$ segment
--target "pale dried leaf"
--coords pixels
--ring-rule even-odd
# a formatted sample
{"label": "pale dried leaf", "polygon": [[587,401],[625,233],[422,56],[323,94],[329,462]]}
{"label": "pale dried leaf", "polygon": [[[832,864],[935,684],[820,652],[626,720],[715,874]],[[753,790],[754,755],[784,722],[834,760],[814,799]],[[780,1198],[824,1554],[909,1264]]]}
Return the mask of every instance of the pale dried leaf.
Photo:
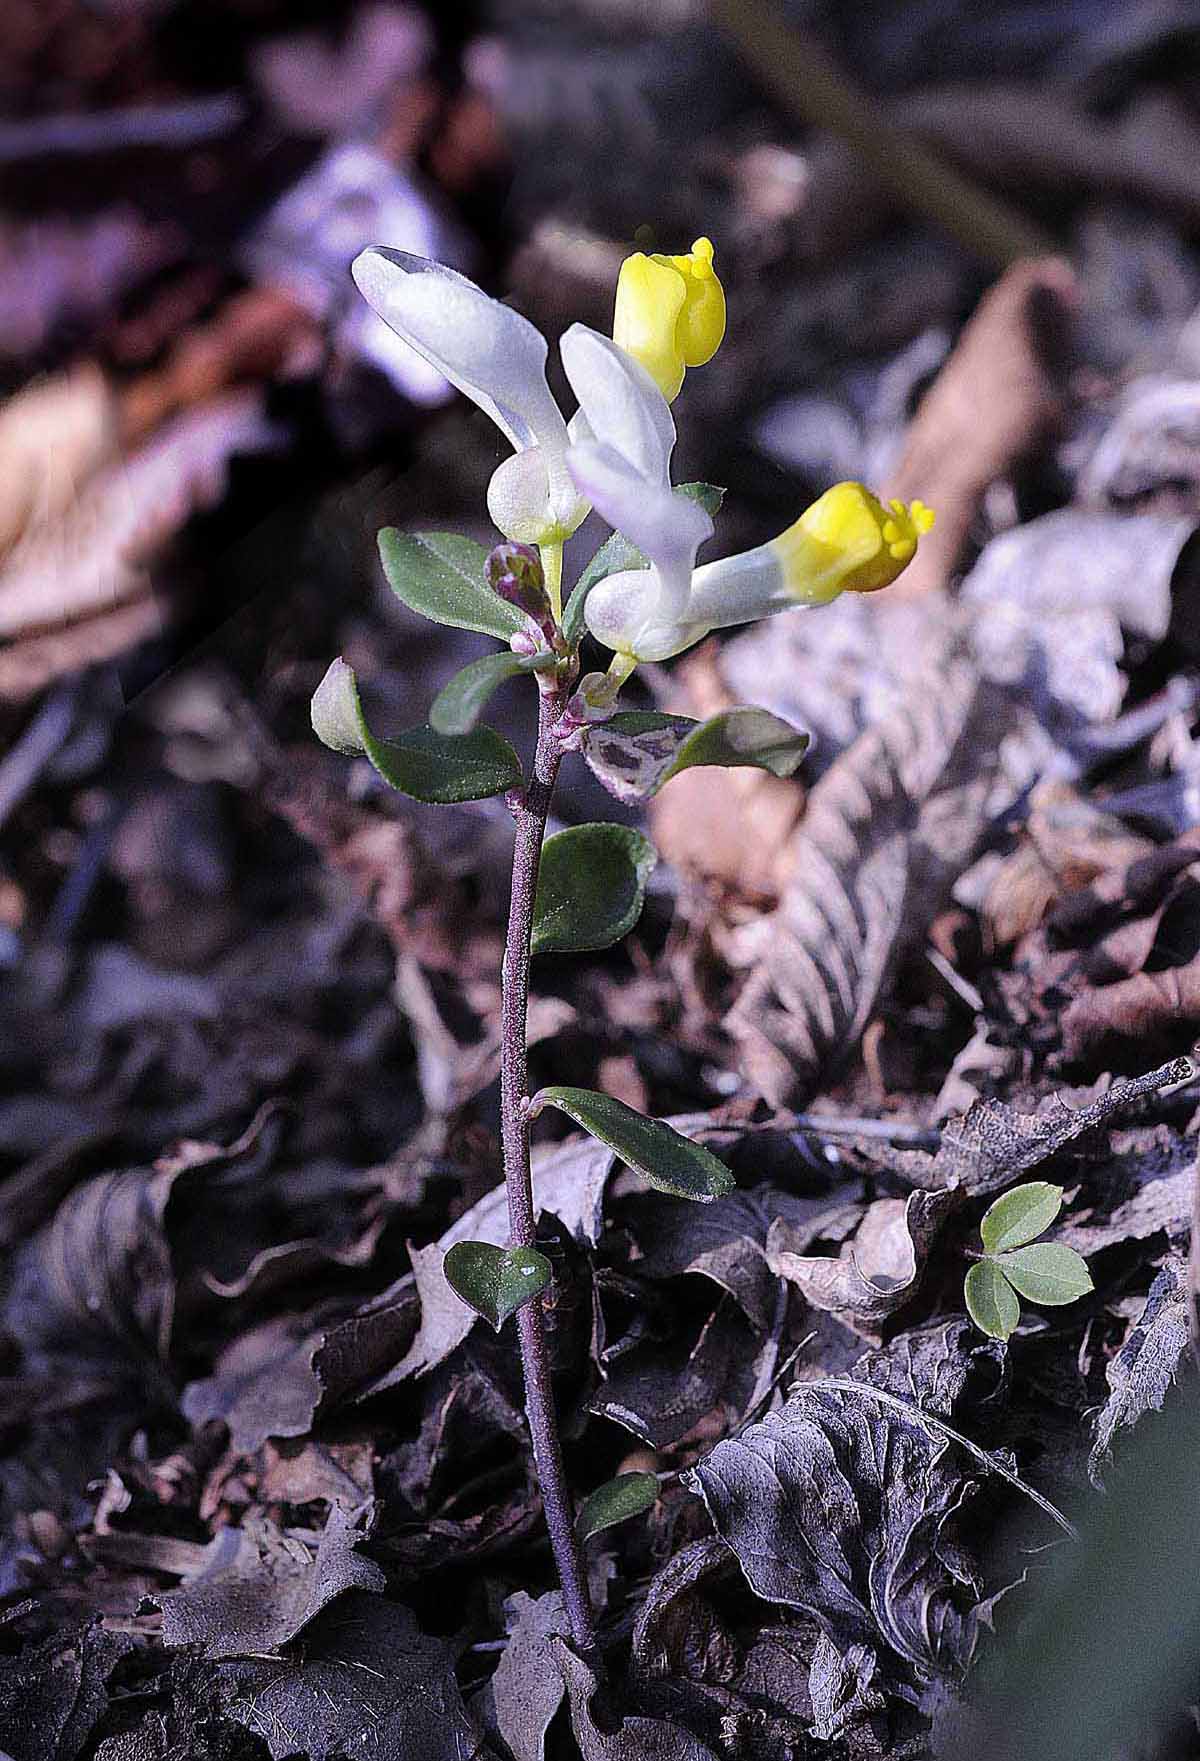
{"label": "pale dried leaf", "polygon": [[592,1706],[597,1692],[597,1680],[590,1666],[560,1641],[553,1641],[559,1669],[569,1696],[572,1728],[584,1761],[717,1761],[714,1751],[678,1724],[635,1714],[625,1717],[616,1728],[611,1728],[607,1712],[601,1724]]}
{"label": "pale dried leaf", "polygon": [[1157,642],[1165,635],[1170,617],[1172,576],[1183,548],[1196,528],[1195,520],[1147,514],[1127,516],[1064,507],[993,538],[962,585],[961,601],[976,613],[972,639],[983,671],[992,679],[1019,687],[1046,726],[1084,724],[1113,720],[1122,705],[1126,682],[1119,668],[1126,630]]}
{"label": "pale dried leaf", "polygon": [[205,1551],[202,1568],[179,1589],[161,1596],[164,1642],[169,1645],[199,1645],[213,1659],[271,1652],[291,1641],[336,1598],[354,1589],[380,1594],[387,1584],[382,1568],[356,1551],[361,1534],[354,1515],[335,1503],[315,1549],[282,1535],[274,1525],[262,1519],[237,1529],[221,1529]]}
{"label": "pale dried leaf", "polygon": [[933,1192],[916,1191],[906,1199],[879,1199],[870,1206],[852,1242],[844,1246],[839,1257],[805,1255],[792,1249],[792,1227],[784,1217],[773,1222],[766,1244],[766,1260],[772,1271],[798,1287],[810,1306],[845,1316],[850,1322],[873,1329],[912,1297],[922,1276],[932,1246],[943,1221],[959,1200],[952,1188]]}
{"label": "pale dried leaf", "polygon": [[887,1697],[873,1684],[877,1673],[876,1653],[866,1645],[852,1644],[842,1654],[825,1632],[820,1631],[810,1661],[809,1687],[813,1717],[812,1733],[823,1742],[833,1741],[855,1723],[884,1709]]}
{"label": "pale dried leaf", "polygon": [[1191,1334],[1192,1295],[1186,1263],[1173,1257],[1158,1272],[1141,1314],[1131,1324],[1120,1349],[1106,1369],[1111,1392],[1099,1416],[1088,1472],[1098,1484],[1102,1465],[1110,1455],[1117,1432],[1135,1424],[1149,1410],[1160,1410],[1186,1356]]}
{"label": "pale dried leaf", "polygon": [[71,621],[109,612],[146,592],[146,564],[197,508],[212,505],[224,493],[228,460],[236,453],[260,450],[273,442],[259,391],[229,394],[178,418],[122,464],[109,466],[83,481],[69,500],[58,494],[51,517],[28,526],[11,550],[0,573],[0,635],[11,639]]}
{"label": "pale dried leaf", "polygon": [[[364,1392],[378,1393],[413,1375],[422,1375],[443,1361],[466,1338],[478,1317],[449,1288],[441,1271],[445,1252],[459,1241],[474,1240],[502,1247],[509,1239],[507,1192],[502,1184],[494,1188],[452,1224],[435,1244],[410,1250],[414,1269],[372,1306],[377,1311],[389,1303],[402,1304],[410,1301],[414,1282],[421,1301],[420,1329],[402,1359]],[[611,1151],[593,1139],[580,1137],[533,1152],[533,1183],[536,1210],[554,1213],[572,1232],[591,1242],[597,1241],[603,1193],[615,1159]]]}
{"label": "pale dried leaf", "polygon": [[114,396],[98,367],[83,363],[67,374],[31,383],[0,406],[0,555],[9,551],[26,532],[62,518],[76,502],[82,490],[95,473],[113,459],[117,442],[117,417]]}
{"label": "pale dried leaf", "polygon": [[926,1677],[966,1664],[975,1643],[972,1611],[979,1599],[973,1569],[952,1538],[952,1522],[970,1484],[955,1467],[948,1442],[902,1411],[846,1390],[815,1387],[797,1384],[783,1407],[721,1443],[685,1477],[704,1498],[717,1531],[737,1555],[747,1582],[759,1597],[810,1613],[842,1652],[852,1644],[889,1651]]}
{"label": "pale dried leaf", "polygon": [[786,849],[787,885],[778,909],[748,925],[735,950],[736,961],[751,968],[727,1019],[748,1078],[776,1105],[792,1105],[851,1053],[880,1000],[896,959],[922,939],[982,834],[1007,711],[956,644],[913,679],[904,706],[857,740],[814,787],[806,818]]}
{"label": "pale dried leaf", "polygon": [[[1041,1165],[1086,1134],[1108,1125],[1129,1107],[1164,1088],[1190,1079],[1196,1071],[1191,1058],[1178,1058],[1139,1077],[1117,1083],[1083,1108],[1071,1109],[1058,1094],[1049,1097],[1038,1114],[1025,1114],[1004,1102],[992,1100],[975,1104],[962,1117],[946,1122],[936,1154],[894,1148],[873,1140],[858,1146],[874,1160],[923,1188],[960,1187],[972,1196],[985,1196],[1015,1182],[1015,1177]],[[1059,1231],[1060,1238],[1076,1246],[1067,1228]]]}
{"label": "pale dried leaf", "polygon": [[555,1637],[570,1640],[570,1629],[559,1591],[548,1593],[535,1599],[520,1591],[506,1600],[505,1611],[509,1640],[492,1679],[491,1690],[496,1726],[516,1761],[545,1761],[545,1734],[564,1697],[567,1687],[557,1666],[557,1652],[552,1642]]}

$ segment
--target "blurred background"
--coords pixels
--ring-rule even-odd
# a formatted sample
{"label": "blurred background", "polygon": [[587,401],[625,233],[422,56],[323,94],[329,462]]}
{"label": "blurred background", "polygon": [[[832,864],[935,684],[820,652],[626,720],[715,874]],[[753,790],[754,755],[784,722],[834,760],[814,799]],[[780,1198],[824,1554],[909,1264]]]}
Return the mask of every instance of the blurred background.
{"label": "blurred background", "polygon": [[[861,0],[485,0],[457,6],[390,0],[6,0],[0,8],[0,993],[0,1249],[37,1241],[35,1274],[6,1299],[0,1355],[16,1407],[3,1487],[13,1522],[6,1591],[62,1554],[55,1523],[85,1520],[85,1489],[139,1426],[176,1423],[173,1388],[203,1386],[220,1349],[263,1312],[287,1334],[297,1293],[351,1307],[406,1273],[408,1240],[427,1241],[494,1184],[497,978],[511,823],[499,801],[434,812],[404,803],[312,739],[308,699],[336,653],[357,667],[380,729],[421,722],[431,695],[483,644],[410,617],[381,581],[374,535],[386,523],[487,533],[485,486],[505,450],[495,428],[384,330],[354,293],[347,265],[370,242],[441,257],[518,307],[552,338],[576,318],[607,331],[622,256],[713,238],[731,315],[726,343],[677,400],[679,476],[729,487],[716,544],[732,551],[772,536],[835,479],[858,478],[938,507],[936,535],[889,606],[773,623],[638,677],[632,700],[703,712],[733,699],[761,702],[816,731],[805,789],[901,698],[936,635],[921,606],[973,605],[990,676],[1016,692],[1025,720],[1003,732],[1008,794],[973,829],[916,929],[954,980],[912,976],[879,1020],[873,992],[842,1033],[839,1105],[896,1111],[919,1130],[1020,1065],[1017,1043],[1090,1078],[1184,1048],[1200,1024],[1195,934],[1175,954],[1190,976],[1156,1011],[1099,1017],[1063,1049],[1053,984],[1012,971],[1005,1056],[973,1037],[982,976],[1033,932],[1055,886],[1194,834],[1200,407],[1200,6],[1193,0]],[[535,1066],[664,1113],[812,1094],[821,1056],[790,1039],[778,997],[729,1012],[762,946],[743,939],[788,890],[779,858],[803,813],[804,789],[756,778],[717,807],[708,786],[664,798],[653,829],[664,858],[639,938],[599,959],[548,965],[534,1012]],[[210,1162],[249,1129],[253,1188],[231,1180],[227,1209],[174,1198],[170,1297],[141,1295],[148,1170],[168,1147]],[[1099,776],[1114,820],[1041,821],[1055,881],[1006,916],[990,889],[1038,783],[1082,790]],[[560,805],[568,817],[625,814],[580,767]],[[102,1197],[97,1178],[141,1168],[138,1201]],[[515,692],[493,718],[523,741],[527,707]],[[992,860],[937,914],[989,836]],[[81,1368],[82,1315],[108,1327]],[[577,565],[603,535],[592,520],[571,544]],[[166,1353],[167,1308],[191,1323]]]}

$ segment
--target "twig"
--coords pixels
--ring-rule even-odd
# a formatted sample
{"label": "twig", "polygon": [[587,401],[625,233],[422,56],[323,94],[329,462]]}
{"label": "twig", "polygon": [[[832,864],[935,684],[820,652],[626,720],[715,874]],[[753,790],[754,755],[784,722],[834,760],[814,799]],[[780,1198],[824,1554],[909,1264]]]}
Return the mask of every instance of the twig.
{"label": "twig", "polygon": [[925,951],[928,962],[956,995],[976,1014],[982,1013],[985,1007],[984,1000],[977,988],[959,974],[948,959],[936,947],[928,946]]}
{"label": "twig", "polygon": [[879,104],[851,84],[821,44],[790,25],[773,0],[712,0],[711,13],[766,88],[799,120],[829,130],[846,142],[905,207],[935,222],[980,258],[1002,270],[1019,259],[1053,255],[1058,247],[1028,219],[988,193],[883,118]]}
{"label": "twig", "polygon": [[67,739],[74,718],[77,692],[74,686],[64,685],[55,691],[43,704],[29,722],[18,741],[0,762],[0,826],[4,823]]}
{"label": "twig", "polygon": [[875,1139],[902,1146],[934,1150],[940,1142],[940,1133],[936,1129],[899,1121],[847,1115],[841,1116],[794,1112],[764,1122],[764,1129],[769,1128],[809,1133],[819,1136]]}
{"label": "twig", "polygon": [[55,155],[82,155],[138,147],[182,148],[231,133],[244,119],[247,107],[238,95],[231,93],[176,104],[135,106],[91,114],[51,115],[0,125],[0,165]]}
{"label": "twig", "polygon": [[[501,1131],[512,1246],[534,1247],[536,1223],[531,1179],[527,1035],[530,950],[539,863],[550,805],[563,750],[551,731],[563,708],[562,692],[539,691],[539,727],[532,776],[515,809],[516,837],[513,860],[511,904],[503,965],[501,1032]],[[547,1341],[544,1296],[539,1296],[519,1307],[517,1317],[526,1396],[526,1411],[549,1534],[575,1646],[585,1654],[596,1649],[595,1627],[581,1548],[576,1535],[556,1421]]]}

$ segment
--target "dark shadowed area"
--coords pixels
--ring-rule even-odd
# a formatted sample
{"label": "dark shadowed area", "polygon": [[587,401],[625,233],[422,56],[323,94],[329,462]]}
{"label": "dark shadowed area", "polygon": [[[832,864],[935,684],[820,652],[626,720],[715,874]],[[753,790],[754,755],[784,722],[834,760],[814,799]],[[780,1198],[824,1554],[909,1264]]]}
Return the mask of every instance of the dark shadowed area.
{"label": "dark shadowed area", "polygon": [[[1195,1198],[1200,1041],[1200,7],[1195,0],[864,0],[5,0],[0,7],[0,1761],[1180,1761],[1199,1754]],[[633,673],[620,710],[565,754],[540,881],[528,1016],[536,1242],[511,1248],[501,1154],[502,971],[518,783],[537,734],[533,641],[456,680],[528,622],[487,587],[488,483],[511,450],[496,426],[378,318],[350,280],[351,259],[373,244],[446,262],[539,327],[563,413],[576,408],[556,345],[574,322],[610,335],[620,265],[633,252],[682,254],[708,237],[729,308],[725,340],[676,397],[673,481],[715,520],[701,563],[766,544],[839,481],[937,511],[895,584],[714,633]],[[599,1645],[572,1642],[527,1429],[518,1333],[537,1303]],[[567,584],[646,563],[593,512],[566,542]],[[443,742],[462,738],[474,768],[445,783]],[[350,669],[369,725],[393,743],[367,762]],[[678,1128],[663,1154],[639,1114]]]}

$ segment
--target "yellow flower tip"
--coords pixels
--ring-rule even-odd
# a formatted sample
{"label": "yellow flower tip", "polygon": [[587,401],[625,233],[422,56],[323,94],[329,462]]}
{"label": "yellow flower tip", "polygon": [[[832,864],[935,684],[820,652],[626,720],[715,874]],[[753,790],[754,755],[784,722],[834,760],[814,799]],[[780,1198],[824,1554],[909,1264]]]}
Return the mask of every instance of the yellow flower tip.
{"label": "yellow flower tip", "polygon": [[697,238],[689,253],[672,256],[636,252],[624,261],[618,279],[613,330],[614,340],[645,367],[670,402],[679,392],[686,368],[703,365],[714,356],[726,329],[725,295],[714,267],[714,248],[709,238]]}
{"label": "yellow flower tip", "polygon": [[806,603],[825,603],[845,591],[874,592],[891,584],[916,554],[919,538],[931,529],[935,516],[923,503],[894,500],[885,505],[860,483],[848,482],[833,486],[786,531],[770,543],[782,570],[785,592]]}

